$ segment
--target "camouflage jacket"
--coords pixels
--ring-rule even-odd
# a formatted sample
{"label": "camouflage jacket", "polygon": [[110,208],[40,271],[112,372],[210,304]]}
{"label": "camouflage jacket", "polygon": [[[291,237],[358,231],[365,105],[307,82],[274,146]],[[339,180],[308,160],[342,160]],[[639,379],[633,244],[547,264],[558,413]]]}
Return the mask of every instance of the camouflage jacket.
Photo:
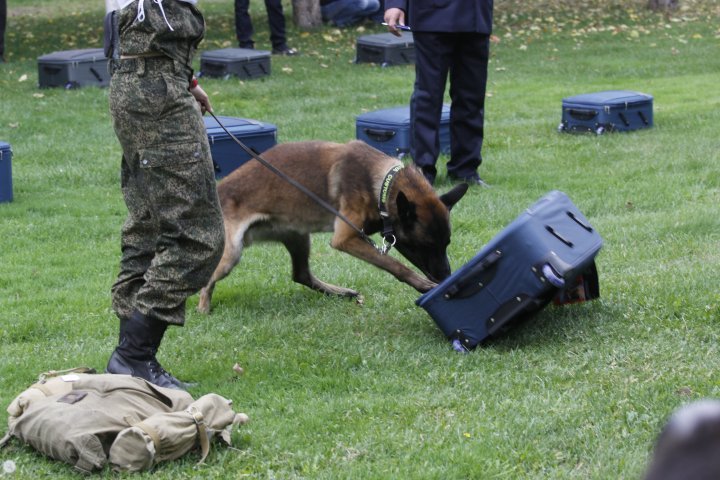
{"label": "camouflage jacket", "polygon": [[199,10],[192,4],[177,0],[138,0],[131,3],[119,11],[119,19],[120,55],[137,55],[152,52],[160,52],[175,60],[176,64],[184,66],[192,71],[192,59],[200,42],[204,38],[205,25],[204,18]]}

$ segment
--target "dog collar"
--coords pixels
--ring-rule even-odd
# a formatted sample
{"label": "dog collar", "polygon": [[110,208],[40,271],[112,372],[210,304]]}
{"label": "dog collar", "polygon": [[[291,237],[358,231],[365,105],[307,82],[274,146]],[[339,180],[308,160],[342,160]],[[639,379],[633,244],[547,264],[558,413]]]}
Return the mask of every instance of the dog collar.
{"label": "dog collar", "polygon": [[402,163],[391,168],[386,174],[381,185],[378,205],[379,213],[383,223],[382,233],[383,245],[381,252],[382,254],[386,254],[396,241],[389,212],[387,208],[387,201],[389,196],[390,188],[396,174],[403,168]]}

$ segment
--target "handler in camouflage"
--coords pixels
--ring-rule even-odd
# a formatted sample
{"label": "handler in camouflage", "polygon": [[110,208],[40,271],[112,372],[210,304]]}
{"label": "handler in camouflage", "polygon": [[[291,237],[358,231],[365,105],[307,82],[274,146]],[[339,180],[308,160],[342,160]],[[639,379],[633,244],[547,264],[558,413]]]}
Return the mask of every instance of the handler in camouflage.
{"label": "handler in camouflage", "polygon": [[115,39],[111,61],[110,108],[114,128],[123,150],[121,170],[122,191],[129,212],[122,231],[122,255],[118,277],[112,288],[112,305],[120,320],[120,340],[107,365],[107,372],[138,376],[160,386],[172,388],[185,388],[184,384],[164,370],[155,357],[167,326],[185,324],[185,300],[207,283],[222,254],[224,238],[222,215],[217,194],[211,157],[202,115],[211,108],[208,97],[194,78],[191,63],[198,44],[204,36],[204,18],[195,5],[196,0],[112,0],[120,3],[114,11]]}

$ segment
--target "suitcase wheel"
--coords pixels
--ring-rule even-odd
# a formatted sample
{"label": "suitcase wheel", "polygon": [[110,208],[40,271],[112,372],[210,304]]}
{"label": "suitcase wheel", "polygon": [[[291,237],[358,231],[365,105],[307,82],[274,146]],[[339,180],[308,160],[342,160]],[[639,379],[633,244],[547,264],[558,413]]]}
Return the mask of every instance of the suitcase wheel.
{"label": "suitcase wheel", "polygon": [[554,286],[558,288],[563,288],[565,285],[565,280],[558,274],[554,270],[551,265],[546,263],[542,268],[543,274],[548,281]]}
{"label": "suitcase wheel", "polygon": [[460,339],[454,339],[452,342],[452,347],[456,352],[463,353],[469,353],[469,349],[463,345],[463,344]]}
{"label": "suitcase wheel", "polygon": [[475,348],[476,344],[471,344],[471,340],[465,336],[461,330],[458,328],[450,338],[453,350],[460,353],[468,353]]}

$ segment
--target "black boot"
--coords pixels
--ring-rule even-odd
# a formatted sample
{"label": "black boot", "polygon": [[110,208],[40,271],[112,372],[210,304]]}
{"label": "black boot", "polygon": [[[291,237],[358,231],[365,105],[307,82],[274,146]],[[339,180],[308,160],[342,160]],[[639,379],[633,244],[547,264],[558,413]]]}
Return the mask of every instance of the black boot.
{"label": "black boot", "polygon": [[106,372],[114,374],[126,374],[142,378],[160,387],[178,389],[186,389],[188,386],[164,370],[155,357],[168,324],[164,322],[155,321],[135,310],[128,319],[120,319],[120,342],[109,359]]}

